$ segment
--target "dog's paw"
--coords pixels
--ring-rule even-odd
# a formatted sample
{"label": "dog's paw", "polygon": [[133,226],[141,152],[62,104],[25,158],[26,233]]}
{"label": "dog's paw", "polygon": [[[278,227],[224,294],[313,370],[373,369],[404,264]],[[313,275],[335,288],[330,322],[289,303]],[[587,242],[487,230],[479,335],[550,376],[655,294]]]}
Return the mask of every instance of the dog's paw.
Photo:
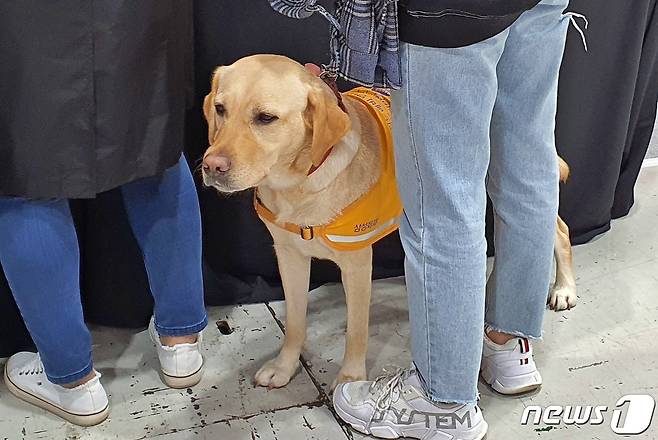
{"label": "dog's paw", "polygon": [[276,358],[266,362],[258,371],[255,375],[254,380],[256,385],[266,387],[270,389],[283,387],[288,384],[291,379],[296,373],[300,366],[299,360],[290,366]]}
{"label": "dog's paw", "polygon": [[342,383],[359,381],[363,381],[367,380],[365,368],[357,370],[349,370],[351,371],[341,369],[339,372],[332,385],[331,390],[332,392],[338,384]]}
{"label": "dog's paw", "polygon": [[568,310],[576,306],[577,298],[575,286],[554,286],[551,290],[547,303],[550,309],[556,311]]}

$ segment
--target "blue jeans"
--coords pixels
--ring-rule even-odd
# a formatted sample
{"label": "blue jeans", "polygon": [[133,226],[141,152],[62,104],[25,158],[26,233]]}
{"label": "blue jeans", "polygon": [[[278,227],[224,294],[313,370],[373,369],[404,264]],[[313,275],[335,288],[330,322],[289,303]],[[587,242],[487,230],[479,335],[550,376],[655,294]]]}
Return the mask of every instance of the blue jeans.
{"label": "blue jeans", "polygon": [[[526,12],[507,30],[485,41],[463,48],[438,49],[405,44],[401,47],[403,88],[393,95],[394,130],[398,179],[405,210],[401,226],[401,235],[406,255],[405,267],[410,311],[412,357],[430,396],[434,401],[470,403],[475,401],[485,322],[497,330],[531,338],[541,338],[543,315],[549,290],[558,203],[558,170],[554,137],[558,76],[569,20],[563,13],[569,0],[545,0]],[[487,191],[492,200],[495,213],[495,266],[487,284],[486,272],[485,209]]]}
{"label": "blue jeans", "polygon": [[[58,384],[72,383],[86,376],[92,369],[91,337],[84,320],[80,294],[79,273],[80,258],[77,238],[67,200],[47,200],[42,201],[0,197],[0,261],[21,314],[40,354],[49,380]],[[124,185],[121,189],[132,230],[142,252],[155,305],[156,330],[163,336],[191,335],[199,332],[208,324],[204,305],[201,266],[201,226],[198,200],[193,180],[185,160],[181,158],[180,162],[159,176],[143,179]]]}

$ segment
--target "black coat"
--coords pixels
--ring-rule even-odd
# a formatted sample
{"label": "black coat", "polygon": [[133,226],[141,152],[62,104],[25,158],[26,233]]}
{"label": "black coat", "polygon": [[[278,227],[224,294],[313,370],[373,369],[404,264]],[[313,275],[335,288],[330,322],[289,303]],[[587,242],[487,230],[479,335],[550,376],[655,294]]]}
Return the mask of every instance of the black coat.
{"label": "black coat", "polygon": [[32,198],[90,198],[99,193],[139,178],[158,174],[178,161],[183,148],[185,110],[192,97],[193,59],[192,0],[22,0],[0,2],[0,196],[18,196]]}

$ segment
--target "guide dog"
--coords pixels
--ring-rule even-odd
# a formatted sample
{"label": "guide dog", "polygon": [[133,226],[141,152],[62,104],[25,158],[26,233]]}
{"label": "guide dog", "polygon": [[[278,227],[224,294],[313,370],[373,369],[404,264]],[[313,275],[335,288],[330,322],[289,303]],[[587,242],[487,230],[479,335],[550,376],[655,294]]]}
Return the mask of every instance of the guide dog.
{"label": "guide dog", "polygon": [[[241,59],[229,66],[219,66],[213,74],[211,90],[205,98],[203,108],[208,125],[208,148],[204,155],[202,171],[204,184],[223,193],[232,193],[256,187],[255,207],[272,236],[285,295],[287,312],[283,347],[277,357],[265,363],[255,375],[256,384],[272,388],[285,386],[296,372],[306,335],[306,313],[311,257],[335,261],[341,271],[347,306],[347,327],[344,360],[334,384],[347,381],[365,380],[372,267],[372,240],[394,230],[396,226],[379,219],[355,225],[354,235],[327,232],[330,224],[382,182],[388,151],[383,145],[387,140],[377,116],[364,100],[349,94],[338,95],[318,77],[299,64],[285,57],[272,55],[256,55]],[[556,281],[548,302],[551,308],[558,310],[575,306],[575,287],[571,265],[571,250],[567,225],[559,218],[555,253],[558,268]],[[385,197],[392,197],[380,205],[396,205],[397,188],[393,188]],[[560,160],[560,173],[564,180],[568,174],[567,164]],[[352,246],[359,240],[362,246]]]}

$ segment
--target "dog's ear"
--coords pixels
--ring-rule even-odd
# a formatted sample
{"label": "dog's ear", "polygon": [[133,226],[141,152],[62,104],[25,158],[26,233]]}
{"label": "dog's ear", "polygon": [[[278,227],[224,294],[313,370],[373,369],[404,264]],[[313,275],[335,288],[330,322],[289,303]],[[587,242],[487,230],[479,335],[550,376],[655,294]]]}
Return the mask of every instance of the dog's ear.
{"label": "dog's ear", "polygon": [[219,83],[219,72],[222,66],[218,66],[213,72],[211,84],[211,89],[204,99],[203,108],[204,115],[208,126],[208,141],[210,146],[214,143],[217,132],[217,117],[215,107],[215,95],[216,95]]}
{"label": "dog's ear", "polygon": [[311,157],[314,166],[319,166],[322,162],[328,150],[338,142],[349,130],[351,126],[351,122],[349,117],[338,105],[337,99],[331,91],[326,87],[314,87],[309,91],[307,107],[305,111],[305,120],[312,130]]}

